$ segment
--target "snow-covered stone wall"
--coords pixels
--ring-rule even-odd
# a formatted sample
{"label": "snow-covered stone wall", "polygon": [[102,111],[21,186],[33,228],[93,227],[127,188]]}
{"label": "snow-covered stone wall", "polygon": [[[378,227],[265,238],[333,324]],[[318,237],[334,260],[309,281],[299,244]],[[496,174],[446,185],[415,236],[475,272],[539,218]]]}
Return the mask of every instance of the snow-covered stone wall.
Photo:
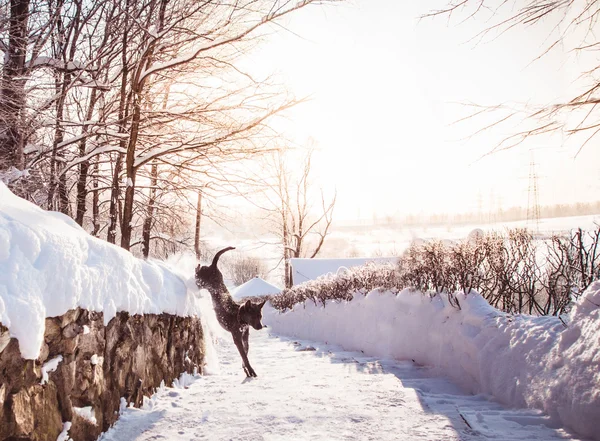
{"label": "snow-covered stone wall", "polygon": [[138,407],[163,381],[169,386],[181,373],[205,369],[205,321],[201,319],[202,302],[194,282],[193,261],[186,267],[169,268],[164,263],[139,260],[128,252],[88,234],[71,219],[59,213],[45,211],[13,194],[0,181],[0,439],[55,440],[70,424],[69,437],[75,441],[93,440],[117,419],[122,401]]}
{"label": "snow-covered stone wall", "polygon": [[46,317],[58,316],[78,307],[92,311],[102,311],[106,325],[120,310],[133,314],[156,314],[165,313],[181,316],[200,315],[201,310],[192,271],[183,278],[161,262],[147,261],[135,258],[131,253],[88,234],[70,218],[60,213],[45,211],[13,194],[0,181],[0,322],[9,328],[11,337],[19,339],[22,356],[27,359],[36,359],[41,351]]}
{"label": "snow-covered stone wall", "polygon": [[325,306],[310,301],[297,305],[290,311],[282,313],[268,306],[264,309],[264,322],[279,334],[342,345],[343,349],[361,351],[369,355],[412,361],[434,367],[470,392],[487,394],[510,406],[541,408],[557,421],[592,439],[600,440],[600,282],[596,282],[582,296],[568,318],[568,328],[556,317],[538,317],[505,314],[492,307],[479,294],[456,294],[461,309],[451,306],[444,295],[429,296],[415,291],[405,290],[397,293],[376,290],[365,295],[356,293],[350,301],[327,300]]}
{"label": "snow-covered stone wall", "polygon": [[70,424],[69,437],[75,441],[93,441],[118,418],[120,406],[125,404],[139,407],[143,402],[143,396],[150,397],[163,380],[168,386],[184,372],[202,371],[205,350],[201,323],[198,317],[179,317],[168,314],[131,315],[120,311],[105,327],[103,314],[77,308],[57,317],[45,318],[45,329],[40,355],[36,360],[25,359],[21,356],[18,339],[8,337],[9,329],[0,324],[0,439],[28,439],[34,441],[55,441],[63,429],[64,422]]}

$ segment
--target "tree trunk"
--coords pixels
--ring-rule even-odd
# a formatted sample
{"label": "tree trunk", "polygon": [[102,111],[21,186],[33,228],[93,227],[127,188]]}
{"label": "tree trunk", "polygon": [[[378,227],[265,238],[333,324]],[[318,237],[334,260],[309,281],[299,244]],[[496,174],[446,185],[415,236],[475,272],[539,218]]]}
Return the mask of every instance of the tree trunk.
{"label": "tree trunk", "polygon": [[0,95],[0,112],[2,112],[3,125],[0,129],[3,133],[0,137],[0,171],[14,166],[20,169],[24,169],[23,145],[24,141],[23,130],[20,123],[25,104],[25,82],[24,78],[28,36],[29,0],[10,0],[10,17],[8,33],[8,49],[6,53],[2,79],[2,89]]}
{"label": "tree trunk", "polygon": [[107,241],[112,244],[116,244],[116,231],[119,212],[120,183],[119,179],[122,166],[123,155],[119,152],[115,165],[113,175],[111,190],[111,196],[109,212],[109,226],[107,234]]}
{"label": "tree trunk", "polygon": [[[127,92],[127,80],[129,72],[127,63],[128,35],[128,23],[126,14],[125,29],[123,33],[121,59],[122,68],[120,92],[118,118],[119,116],[119,133],[126,133],[126,128],[125,118],[128,113],[129,101],[129,95]],[[116,233],[118,213],[121,213],[119,201],[120,193],[120,176],[123,158],[123,154],[119,152],[114,170],[111,192],[111,199],[109,211],[109,218],[110,222],[107,234],[107,241],[112,244],[116,244]],[[124,148],[125,142],[122,138],[118,144]],[[129,9],[129,2],[126,2],[126,8]]]}
{"label": "tree trunk", "polygon": [[[142,98],[144,95],[144,88],[145,80],[140,78],[141,72],[145,69],[149,68],[152,62],[154,54],[154,41],[139,61],[135,75],[132,81],[133,105],[133,110],[129,134],[129,142],[127,146],[126,159],[126,177],[127,179],[123,211],[121,230],[121,247],[127,250],[131,249],[130,248],[133,225],[132,227],[133,216],[137,167],[134,165],[136,156],[135,156],[140,129]],[[158,27],[159,31],[163,30],[165,13],[168,0],[161,0],[159,15],[159,22]]]}
{"label": "tree trunk", "polygon": [[289,258],[289,234],[287,221],[287,211],[284,203],[282,203],[282,236],[283,248],[284,270],[284,282],[285,288],[291,288],[291,274]]}
{"label": "tree trunk", "polygon": [[195,229],[195,233],[194,248],[197,260],[200,260],[201,256],[200,241],[200,232],[202,212],[202,190],[198,191],[197,207],[196,214]]}
{"label": "tree trunk", "polygon": [[[50,168],[50,182],[47,205],[49,210],[54,210],[58,209],[62,212],[66,214],[64,201],[66,190],[66,183],[63,179],[63,175],[59,177],[59,164],[63,162],[58,161],[59,155],[59,147],[64,139],[64,128],[62,124],[63,120],[64,108],[67,90],[67,82],[70,81],[70,75],[65,73],[61,80],[60,72],[55,71],[55,89],[59,97],[56,103],[56,116],[55,129],[51,159]],[[58,192],[59,202],[55,203],[55,197]]]}
{"label": "tree trunk", "polygon": [[99,220],[99,189],[98,191],[99,183],[98,177],[99,169],[98,163],[100,158],[97,156],[94,164],[93,179],[93,187],[92,210],[92,218],[93,228],[92,235],[97,238],[99,231],[100,227]]}
{"label": "tree trunk", "polygon": [[137,92],[133,102],[133,109],[132,120],[126,158],[126,186],[121,229],[121,247],[129,251],[131,241],[135,190],[137,169],[134,165],[137,142],[140,127],[141,113],[141,96]]}
{"label": "tree trunk", "polygon": [[146,260],[149,256],[150,250],[150,240],[152,227],[154,219],[154,207],[156,200],[156,189],[158,177],[158,165],[156,161],[153,161],[151,168],[150,193],[147,207],[147,211],[143,226],[142,239],[142,243],[143,255]]}
{"label": "tree trunk", "polygon": [[[80,164],[77,186],[76,205],[76,222],[82,227],[86,210],[86,204],[87,188],[86,188],[89,166],[89,161],[86,160]],[[91,92],[87,110],[86,113],[86,122],[91,120],[97,99],[98,93],[97,89],[93,89]],[[79,143],[79,153],[80,157],[84,157],[86,153],[87,137],[85,136],[89,130],[89,125],[87,124],[82,127],[82,134],[84,136]]]}

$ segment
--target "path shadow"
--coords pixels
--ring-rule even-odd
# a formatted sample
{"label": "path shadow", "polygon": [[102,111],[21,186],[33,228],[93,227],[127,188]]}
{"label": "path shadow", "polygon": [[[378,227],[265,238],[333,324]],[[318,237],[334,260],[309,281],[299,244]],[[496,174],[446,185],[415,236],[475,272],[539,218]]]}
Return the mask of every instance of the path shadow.
{"label": "path shadow", "polygon": [[470,394],[459,387],[437,370],[427,366],[420,365],[411,360],[402,361],[377,357],[370,357],[361,352],[347,351],[337,345],[297,339],[271,334],[275,338],[288,344],[292,350],[309,353],[316,357],[327,359],[330,363],[344,365],[347,369],[367,375],[393,375],[407,389],[413,391],[423,412],[445,416],[462,440],[476,440],[501,439],[505,441],[529,439],[552,441],[558,440],[589,441],[562,427],[541,411],[529,409],[514,409],[508,408],[496,401],[491,396]]}

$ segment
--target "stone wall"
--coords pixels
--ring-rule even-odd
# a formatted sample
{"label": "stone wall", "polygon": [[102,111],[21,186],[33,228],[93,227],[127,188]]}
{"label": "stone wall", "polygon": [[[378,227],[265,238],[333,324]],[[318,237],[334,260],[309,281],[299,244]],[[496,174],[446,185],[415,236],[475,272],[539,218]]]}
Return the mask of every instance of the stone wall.
{"label": "stone wall", "polygon": [[[0,441],[17,440],[56,440],[62,430],[63,422],[71,422],[70,437],[75,441],[95,440],[101,432],[105,431],[118,419],[121,397],[138,408],[143,402],[143,396],[151,396],[163,379],[167,386],[183,372],[191,373],[196,369],[201,373],[204,359],[204,342],[200,319],[196,317],[179,317],[167,314],[130,315],[123,312],[119,313],[104,327],[103,314],[76,308],[61,316],[46,319],[45,339],[39,358],[35,360],[25,360],[21,358],[18,341],[9,337],[7,328],[0,324]],[[55,371],[48,373],[48,382],[42,385],[44,363],[60,355],[64,357]],[[78,415],[73,408],[92,407],[96,423]]]}

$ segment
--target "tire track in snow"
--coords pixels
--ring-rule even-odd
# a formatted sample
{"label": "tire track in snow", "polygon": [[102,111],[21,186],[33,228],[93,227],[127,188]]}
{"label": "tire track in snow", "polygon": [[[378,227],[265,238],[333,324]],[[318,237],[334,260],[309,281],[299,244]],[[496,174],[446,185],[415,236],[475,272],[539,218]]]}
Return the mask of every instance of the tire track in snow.
{"label": "tire track in snow", "polygon": [[246,380],[242,370],[240,356],[231,342],[221,342],[217,349],[220,357],[221,374],[197,378],[187,389],[163,389],[142,409],[126,409],[117,424],[101,437],[100,441],[242,440],[246,441],[309,440],[392,440],[466,441],[494,439],[499,440],[577,440],[560,428],[552,427],[547,418],[538,412],[523,410],[509,410],[481,396],[464,395],[455,385],[426,368],[407,363],[367,357],[359,353],[343,351],[338,347],[271,336],[265,331],[251,333],[250,360],[260,377]]}

